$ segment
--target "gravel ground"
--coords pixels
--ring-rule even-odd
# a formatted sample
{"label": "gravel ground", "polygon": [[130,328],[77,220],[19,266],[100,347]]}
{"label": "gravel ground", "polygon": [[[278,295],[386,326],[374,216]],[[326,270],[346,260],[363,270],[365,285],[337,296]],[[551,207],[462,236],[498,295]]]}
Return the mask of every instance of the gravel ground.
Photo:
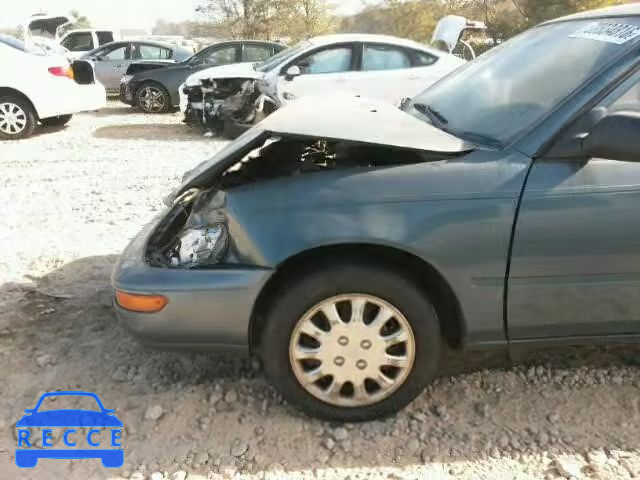
{"label": "gravel ground", "polygon": [[[30,140],[0,144],[0,253],[0,372],[0,478],[95,479],[113,478],[148,479],[262,478],[499,479],[581,478],[613,479],[640,478],[640,360],[637,347],[551,350],[530,355],[512,369],[501,355],[446,354],[443,376],[403,413],[386,421],[340,426],[309,419],[285,404],[266,382],[256,361],[204,355],[152,352],[141,348],[114,324],[108,274],[124,244],[161,208],[161,200],[175,185],[183,173],[223,146],[180,124],[179,115],[144,116],[114,102],[104,111],[76,116],[66,129],[43,131]],[[121,469],[105,470],[97,460],[72,461],[42,460],[34,470],[18,470],[14,464],[15,424],[25,408],[31,408],[41,393],[52,390],[84,390],[97,392],[108,409],[113,407],[124,424],[125,465]]]}

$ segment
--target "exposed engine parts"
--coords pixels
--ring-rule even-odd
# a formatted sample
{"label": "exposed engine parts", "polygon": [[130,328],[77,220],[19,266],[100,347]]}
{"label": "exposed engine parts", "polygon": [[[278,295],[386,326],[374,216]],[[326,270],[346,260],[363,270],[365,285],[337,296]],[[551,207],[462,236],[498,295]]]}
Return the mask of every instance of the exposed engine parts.
{"label": "exposed engine parts", "polygon": [[257,81],[253,79],[203,79],[198,86],[185,87],[185,92],[188,97],[189,106],[185,114],[185,122],[196,124],[203,124],[215,135],[223,135],[227,138],[233,139],[278,109],[279,105],[277,101],[260,91]]}

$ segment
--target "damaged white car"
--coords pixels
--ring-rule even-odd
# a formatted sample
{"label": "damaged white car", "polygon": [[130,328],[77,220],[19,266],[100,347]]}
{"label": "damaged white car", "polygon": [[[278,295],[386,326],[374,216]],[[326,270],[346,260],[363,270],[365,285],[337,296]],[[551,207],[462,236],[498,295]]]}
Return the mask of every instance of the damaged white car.
{"label": "damaged white car", "polygon": [[187,123],[204,124],[214,133],[233,138],[288,102],[310,95],[325,95],[329,97],[341,92],[396,103],[407,97],[412,97],[463,64],[464,60],[455,56],[410,40],[380,35],[347,34],[316,37],[302,42],[261,63],[245,63],[215,67],[198,72],[189,77],[180,89],[180,105]]}

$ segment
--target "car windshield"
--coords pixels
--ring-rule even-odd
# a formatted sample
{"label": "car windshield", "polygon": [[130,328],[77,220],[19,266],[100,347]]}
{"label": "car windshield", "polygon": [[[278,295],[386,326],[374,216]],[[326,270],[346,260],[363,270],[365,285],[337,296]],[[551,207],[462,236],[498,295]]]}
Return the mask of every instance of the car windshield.
{"label": "car windshield", "polygon": [[522,132],[533,127],[569,96],[614,61],[619,54],[629,49],[640,37],[640,19],[625,18],[605,21],[573,21],[549,24],[527,31],[484,55],[448,76],[413,99],[407,106],[418,111],[421,116],[429,117],[436,125],[458,137],[480,145],[497,146],[510,143]]}
{"label": "car windshield", "polygon": [[311,46],[311,42],[305,41],[281,51],[269,59],[255,65],[255,70],[264,73],[268,72],[272,70],[296,55],[310,46]]}

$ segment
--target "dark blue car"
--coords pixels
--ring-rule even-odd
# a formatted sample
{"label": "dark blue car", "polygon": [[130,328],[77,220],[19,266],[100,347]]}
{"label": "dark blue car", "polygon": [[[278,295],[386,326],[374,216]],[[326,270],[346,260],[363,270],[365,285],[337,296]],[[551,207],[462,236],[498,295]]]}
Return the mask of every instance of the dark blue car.
{"label": "dark blue car", "polygon": [[[66,392],[49,392],[42,395],[34,408],[25,410],[26,415],[19,420],[16,425],[18,429],[18,446],[16,450],[15,461],[19,467],[35,467],[39,458],[73,459],[100,458],[104,467],[115,468],[122,466],[124,459],[124,453],[119,441],[123,424],[114,414],[114,410],[106,409],[96,394],[89,392],[84,392],[64,391]],[[65,396],[88,397],[93,398],[100,410],[66,409],[38,411],[45,399],[54,396]],[[64,445],[69,448],[59,449],[48,448],[53,446],[53,440],[51,427],[56,428],[62,427],[66,429],[63,436]],[[86,442],[90,448],[75,448],[80,438],[73,427],[79,427],[90,428],[86,436]],[[30,435],[34,432],[28,428],[35,428],[40,429],[42,436],[42,448],[33,448]],[[105,435],[100,435],[102,429],[111,429],[108,440]],[[97,448],[101,446],[110,445],[109,449]]]}

